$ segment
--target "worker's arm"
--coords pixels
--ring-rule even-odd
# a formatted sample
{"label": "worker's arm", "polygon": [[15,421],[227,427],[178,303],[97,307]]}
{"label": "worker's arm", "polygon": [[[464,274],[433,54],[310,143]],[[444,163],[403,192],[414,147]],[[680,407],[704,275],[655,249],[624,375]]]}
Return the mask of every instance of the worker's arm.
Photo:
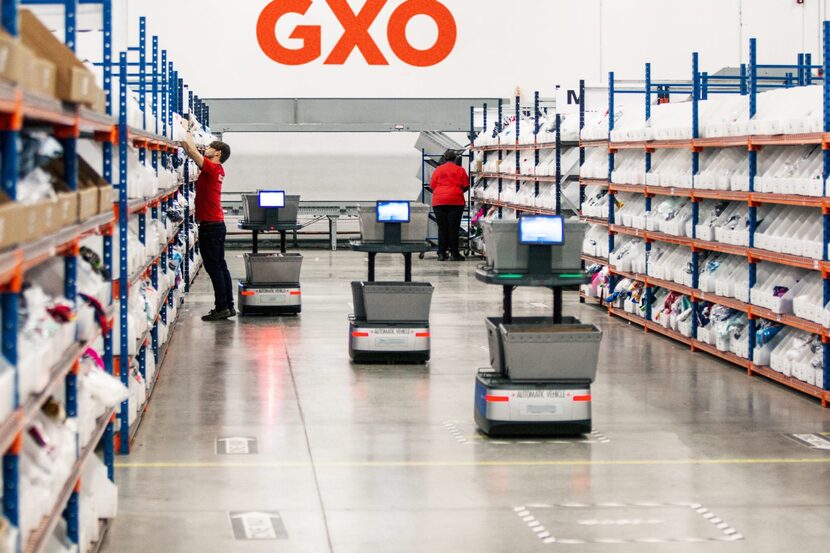
{"label": "worker's arm", "polygon": [[185,152],[196,164],[201,169],[204,163],[204,158],[198,150],[190,130],[188,130],[182,143],[182,146]]}
{"label": "worker's arm", "polygon": [[430,185],[430,190],[434,192],[436,188],[437,180],[437,168],[433,173],[431,178]]}
{"label": "worker's arm", "polygon": [[466,192],[470,187],[470,178],[468,174],[464,168],[462,166],[463,182],[463,183],[461,187],[464,192]]}

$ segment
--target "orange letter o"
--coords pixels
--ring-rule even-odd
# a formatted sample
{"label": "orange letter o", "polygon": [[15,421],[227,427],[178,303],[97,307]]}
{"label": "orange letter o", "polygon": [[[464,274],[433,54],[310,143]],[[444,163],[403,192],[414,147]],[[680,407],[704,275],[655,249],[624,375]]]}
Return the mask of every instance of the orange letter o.
{"label": "orange letter o", "polygon": [[320,57],[321,53],[321,30],[319,26],[297,26],[289,38],[303,40],[302,48],[292,49],[284,47],[276,38],[275,29],[277,23],[282,16],[291,13],[305,15],[312,4],[312,0],[273,0],[261,13],[257,23],[257,39],[262,50],[268,57],[278,63],[286,65],[301,65],[306,64]]}
{"label": "orange letter o", "polygon": [[[433,66],[445,60],[454,49],[457,38],[457,28],[455,20],[449,9],[443,4],[437,0],[407,0],[394,11],[390,19],[388,29],[388,38],[390,46],[397,57],[407,64],[418,67],[426,67]],[[410,20],[417,15],[426,15],[434,20],[438,28],[438,37],[435,44],[431,48],[424,50],[414,48],[409,42],[406,35],[406,28]]]}

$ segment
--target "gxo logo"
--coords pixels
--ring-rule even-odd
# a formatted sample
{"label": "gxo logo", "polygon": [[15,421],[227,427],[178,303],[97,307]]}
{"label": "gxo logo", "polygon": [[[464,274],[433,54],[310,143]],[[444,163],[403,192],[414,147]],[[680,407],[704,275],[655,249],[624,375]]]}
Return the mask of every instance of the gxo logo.
{"label": "gxo logo", "polygon": [[[395,9],[388,22],[387,37],[390,48],[400,60],[412,66],[425,67],[436,65],[446,59],[454,48],[457,37],[457,29],[455,19],[447,7],[437,0],[406,0]],[[312,0],[274,0],[262,11],[257,24],[257,37],[260,47],[267,56],[276,62],[285,65],[304,65],[320,58],[322,29],[319,25],[299,25],[294,29],[289,38],[303,41],[300,48],[288,48],[279,42],[275,29],[278,21],[287,14],[305,15],[312,4]],[[356,47],[370,65],[385,65],[389,63],[368,31],[386,4],[388,0],[367,0],[359,13],[354,14],[347,0],[325,0],[344,29],[344,33],[323,63],[327,65],[343,65]],[[424,50],[413,47],[407,38],[406,31],[408,23],[418,15],[429,16],[438,27],[438,36],[434,46]]]}

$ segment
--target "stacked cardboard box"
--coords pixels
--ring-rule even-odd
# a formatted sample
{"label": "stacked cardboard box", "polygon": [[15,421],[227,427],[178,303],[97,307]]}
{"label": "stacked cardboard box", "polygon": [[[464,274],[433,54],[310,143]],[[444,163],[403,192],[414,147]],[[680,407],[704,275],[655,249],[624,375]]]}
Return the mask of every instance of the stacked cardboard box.
{"label": "stacked cardboard box", "polygon": [[73,51],[57,39],[53,33],[29,10],[21,10],[20,17],[21,38],[23,45],[40,58],[43,63],[37,62],[41,70],[45,70],[45,64],[51,64],[55,67],[54,96],[65,102],[83,105],[101,113],[105,112],[106,100],[104,92],[97,86],[94,75],[75,55]]}

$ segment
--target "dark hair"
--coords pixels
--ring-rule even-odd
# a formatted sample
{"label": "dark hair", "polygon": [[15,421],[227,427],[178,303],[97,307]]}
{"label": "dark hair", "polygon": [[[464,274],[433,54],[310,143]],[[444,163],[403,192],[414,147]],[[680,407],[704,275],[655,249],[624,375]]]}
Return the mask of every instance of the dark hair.
{"label": "dark hair", "polygon": [[454,162],[457,160],[458,156],[456,151],[454,150],[447,150],[444,155],[444,159],[446,163]]}
{"label": "dark hair", "polygon": [[210,144],[210,148],[211,148],[221,153],[220,159],[220,163],[225,163],[229,158],[231,154],[230,146],[225,143],[221,141],[215,141]]}

